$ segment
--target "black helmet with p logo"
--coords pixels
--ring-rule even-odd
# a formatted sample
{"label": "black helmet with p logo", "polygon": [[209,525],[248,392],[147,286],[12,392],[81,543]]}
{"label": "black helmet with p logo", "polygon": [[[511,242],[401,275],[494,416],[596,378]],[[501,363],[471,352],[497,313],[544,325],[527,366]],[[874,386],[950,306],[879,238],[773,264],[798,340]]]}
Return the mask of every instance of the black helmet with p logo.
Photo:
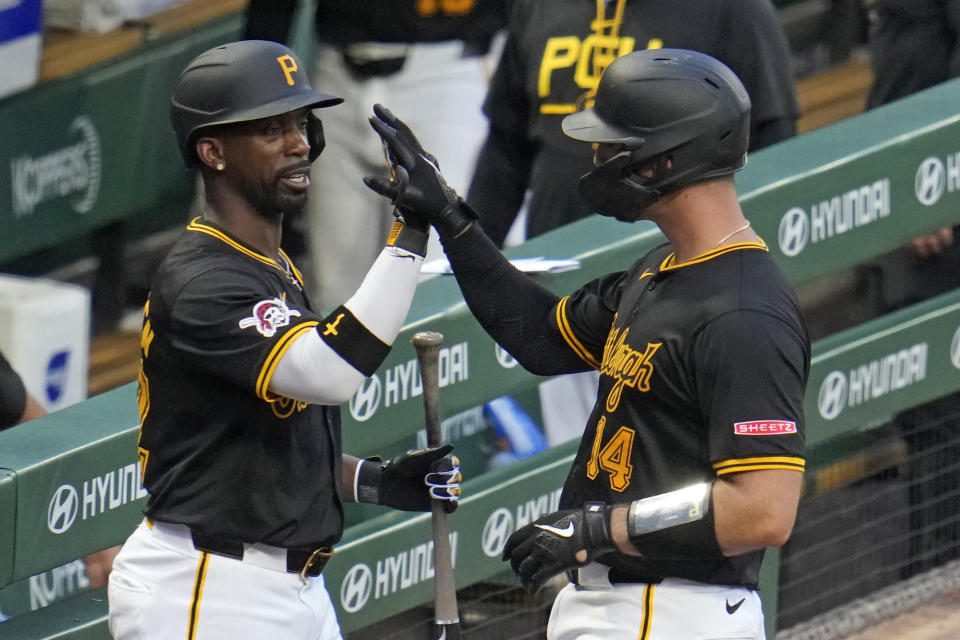
{"label": "black helmet with p logo", "polygon": [[[310,85],[304,65],[289,48],[279,43],[257,40],[247,40],[225,44],[206,51],[192,60],[181,73],[172,92],[170,117],[179,148],[187,166],[199,166],[194,145],[202,129],[213,126],[254,120],[282,114],[305,107],[313,109],[327,107],[341,103],[344,99],[314,91]],[[324,143],[321,122],[311,114],[308,125],[310,148],[309,158],[312,162],[321,152]]]}

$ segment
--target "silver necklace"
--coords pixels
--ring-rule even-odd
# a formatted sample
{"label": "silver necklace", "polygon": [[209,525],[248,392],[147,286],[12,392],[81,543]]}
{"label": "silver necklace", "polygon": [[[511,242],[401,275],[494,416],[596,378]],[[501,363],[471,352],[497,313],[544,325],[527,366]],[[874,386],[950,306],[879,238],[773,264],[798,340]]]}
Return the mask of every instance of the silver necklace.
{"label": "silver necklace", "polygon": [[711,248],[714,249],[719,247],[735,235],[749,228],[751,224],[749,220],[743,225],[730,233],[726,235]]}
{"label": "silver necklace", "polygon": [[289,281],[299,289],[300,287],[300,283],[296,278],[292,270],[292,266],[283,254],[278,252],[278,261]]}

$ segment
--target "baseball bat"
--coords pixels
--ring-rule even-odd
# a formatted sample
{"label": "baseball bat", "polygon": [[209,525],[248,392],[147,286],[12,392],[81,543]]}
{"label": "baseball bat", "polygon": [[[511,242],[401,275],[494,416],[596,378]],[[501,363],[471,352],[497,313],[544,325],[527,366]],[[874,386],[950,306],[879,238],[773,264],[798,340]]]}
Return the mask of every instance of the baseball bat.
{"label": "baseball bat", "polygon": [[[435,593],[435,626],[437,640],[459,640],[460,630],[453,571],[447,514],[439,500],[432,500],[432,522],[434,549]],[[427,445],[433,447],[442,445],[439,404],[439,351],[443,341],[443,334],[432,331],[423,331],[415,334],[412,339],[417,354],[422,383],[427,439]]]}

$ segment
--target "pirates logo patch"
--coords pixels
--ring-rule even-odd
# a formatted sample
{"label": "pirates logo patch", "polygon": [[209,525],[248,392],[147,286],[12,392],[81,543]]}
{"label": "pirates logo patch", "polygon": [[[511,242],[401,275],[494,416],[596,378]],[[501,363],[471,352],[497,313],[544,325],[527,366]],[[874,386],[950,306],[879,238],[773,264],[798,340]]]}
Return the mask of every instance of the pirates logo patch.
{"label": "pirates logo patch", "polygon": [[239,321],[239,327],[243,329],[254,326],[261,335],[268,338],[274,336],[278,328],[289,325],[290,318],[302,316],[300,311],[288,308],[284,300],[277,298],[260,301],[253,307],[253,315]]}

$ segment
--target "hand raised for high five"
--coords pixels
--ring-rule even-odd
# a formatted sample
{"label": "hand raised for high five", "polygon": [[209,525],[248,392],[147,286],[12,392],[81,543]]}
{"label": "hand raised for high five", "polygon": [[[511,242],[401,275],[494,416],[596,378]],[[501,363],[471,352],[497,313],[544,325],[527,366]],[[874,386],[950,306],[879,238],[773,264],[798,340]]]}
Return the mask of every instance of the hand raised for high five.
{"label": "hand raised for high five", "polygon": [[459,235],[469,227],[476,215],[456,192],[446,184],[435,157],[425,151],[411,129],[384,106],[377,104],[370,119],[371,125],[383,142],[392,175],[388,178],[379,176],[366,176],[363,181],[371,189],[381,195],[390,198],[394,205],[405,215],[411,214],[426,220],[436,228],[441,238]]}

